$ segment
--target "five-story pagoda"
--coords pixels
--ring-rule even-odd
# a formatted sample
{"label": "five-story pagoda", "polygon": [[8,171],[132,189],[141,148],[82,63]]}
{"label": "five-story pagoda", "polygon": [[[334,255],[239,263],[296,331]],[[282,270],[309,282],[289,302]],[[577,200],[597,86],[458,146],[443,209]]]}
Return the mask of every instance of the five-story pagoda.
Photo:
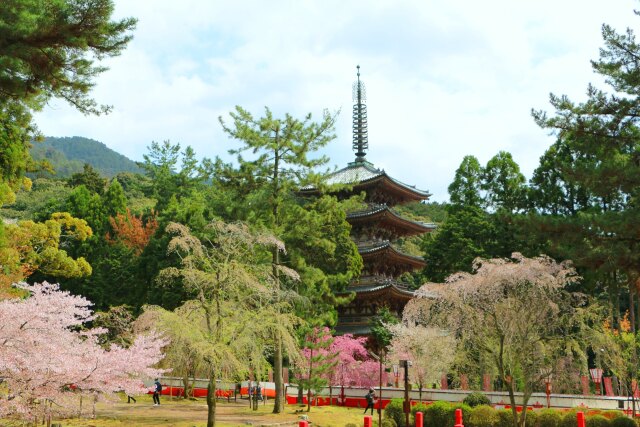
{"label": "five-story pagoda", "polygon": [[[376,315],[380,308],[385,307],[400,317],[405,304],[414,296],[413,292],[396,280],[403,273],[423,268],[426,264],[422,258],[406,254],[396,248],[393,243],[399,238],[421,234],[433,230],[435,225],[409,220],[396,213],[392,208],[397,205],[409,202],[425,200],[431,195],[427,192],[419,190],[394,179],[365,159],[368,148],[368,136],[365,88],[361,80],[358,66],[358,78],[353,87],[353,148],[357,158],[344,168],[329,175],[326,180],[328,185],[337,184],[345,185],[350,189],[339,191],[339,197],[344,198],[356,194],[364,193],[366,205],[363,209],[347,213],[347,219],[353,228],[351,234],[363,259],[364,265],[361,276],[350,284],[346,292],[355,294],[355,298],[346,306],[337,308],[339,316],[336,331],[340,334],[369,335],[371,318]],[[314,188],[306,188],[303,192],[316,192]]]}

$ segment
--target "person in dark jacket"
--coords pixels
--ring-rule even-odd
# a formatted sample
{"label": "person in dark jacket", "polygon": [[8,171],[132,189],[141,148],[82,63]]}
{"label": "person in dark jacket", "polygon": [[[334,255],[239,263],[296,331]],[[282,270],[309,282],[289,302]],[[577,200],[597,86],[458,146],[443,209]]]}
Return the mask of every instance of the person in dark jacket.
{"label": "person in dark jacket", "polygon": [[160,405],[160,401],[159,396],[162,391],[162,386],[158,379],[155,379],[154,385],[155,385],[153,396],[153,398],[154,406],[158,406]]}
{"label": "person in dark jacket", "polygon": [[373,388],[370,388],[368,393],[365,395],[366,403],[367,401],[367,406],[365,409],[364,414],[366,414],[368,409],[369,409],[370,407],[372,416],[374,412],[374,405],[376,397],[375,392]]}

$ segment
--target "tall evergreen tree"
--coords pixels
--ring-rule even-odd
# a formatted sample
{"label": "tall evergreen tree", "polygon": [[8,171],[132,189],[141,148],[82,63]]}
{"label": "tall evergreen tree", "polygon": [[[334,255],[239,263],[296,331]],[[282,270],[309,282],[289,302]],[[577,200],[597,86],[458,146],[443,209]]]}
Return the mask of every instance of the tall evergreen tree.
{"label": "tall evergreen tree", "polygon": [[[599,60],[591,62],[594,71],[603,77],[610,88],[610,93],[589,85],[585,102],[575,103],[566,96],[551,95],[550,102],[556,113],[549,115],[543,111],[533,111],[533,117],[540,126],[554,131],[558,139],[557,144],[571,151],[572,160],[559,165],[563,180],[588,195],[586,203],[576,214],[546,218],[541,222],[545,230],[553,232],[553,240],[577,241],[581,244],[573,248],[566,244],[565,256],[574,259],[578,265],[599,272],[599,278],[610,284],[609,295],[617,295],[620,281],[628,285],[629,306],[633,315],[634,297],[637,293],[634,285],[639,274],[640,244],[640,141],[639,117],[640,101],[640,66],[637,60],[640,56],[640,47],[631,29],[621,34],[608,25],[603,25],[602,32],[605,46],[601,48]],[[637,328],[637,320],[631,321]]]}
{"label": "tall evergreen tree", "polygon": [[[335,137],[333,133],[335,117],[325,112],[321,122],[313,122],[309,114],[302,121],[287,114],[284,118],[275,118],[270,110],[266,108],[264,117],[257,119],[244,109],[238,107],[230,114],[231,126],[220,118],[223,128],[228,135],[240,142],[241,147],[230,152],[237,156],[238,168],[217,161],[216,185],[237,194],[234,204],[241,207],[234,210],[252,223],[266,228],[285,241],[288,251],[286,257],[276,250],[272,251],[273,274],[282,290],[298,293],[306,298],[307,304],[297,304],[304,318],[310,319],[324,311],[331,311],[334,298],[327,273],[343,274],[338,280],[344,286],[353,274],[358,274],[361,266],[357,251],[348,237],[349,229],[345,222],[344,212],[340,213],[335,202],[328,198],[322,198],[315,201],[302,201],[296,195],[296,190],[312,181],[314,177],[313,170],[327,163],[328,158],[314,154]],[[283,411],[282,352],[280,340],[277,335],[274,353],[274,375],[276,386],[275,413]],[[279,267],[285,264],[294,267],[301,275],[300,283],[290,283],[285,280],[280,280]],[[332,238],[327,238],[327,231],[332,232]],[[250,158],[245,157],[245,153],[249,153]]]}
{"label": "tall evergreen tree", "polygon": [[449,185],[448,190],[450,197],[450,202],[455,205],[482,207],[483,201],[481,194],[481,190],[483,174],[483,169],[475,156],[468,155],[463,158],[463,160],[455,173],[454,181]]}

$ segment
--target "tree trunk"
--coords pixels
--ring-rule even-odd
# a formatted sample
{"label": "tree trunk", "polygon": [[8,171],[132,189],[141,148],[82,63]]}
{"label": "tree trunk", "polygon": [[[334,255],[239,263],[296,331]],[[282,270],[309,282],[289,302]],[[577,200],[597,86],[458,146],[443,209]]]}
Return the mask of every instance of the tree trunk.
{"label": "tree trunk", "polygon": [[636,332],[635,308],[634,306],[635,302],[634,293],[634,288],[632,280],[631,282],[630,280],[628,288],[629,294],[629,308],[631,331],[634,335]]}
{"label": "tree trunk", "polygon": [[310,412],[311,402],[311,383],[313,364],[313,348],[310,349],[309,365],[308,384],[307,401],[308,399],[307,412]]}
{"label": "tree trunk", "polygon": [[215,375],[211,372],[209,380],[207,396],[206,400],[208,409],[207,412],[207,427],[215,427],[216,403],[217,403],[215,395],[217,383],[216,385]]}
{"label": "tree trunk", "polygon": [[283,360],[282,349],[282,343],[279,330],[276,335],[276,339],[274,355],[274,372],[275,394],[273,413],[282,413],[284,410],[284,389],[282,373],[282,364]]}

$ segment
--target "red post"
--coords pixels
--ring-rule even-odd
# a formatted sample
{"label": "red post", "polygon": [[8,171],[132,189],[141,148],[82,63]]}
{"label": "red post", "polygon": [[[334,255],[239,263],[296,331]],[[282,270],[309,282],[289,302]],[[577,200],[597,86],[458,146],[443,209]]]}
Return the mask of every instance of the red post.
{"label": "red post", "polygon": [[415,427],[423,427],[423,413],[421,412],[416,412],[415,417]]}
{"label": "red post", "polygon": [[373,417],[371,416],[364,416],[364,427],[372,427],[372,421]]}
{"label": "red post", "polygon": [[463,422],[463,416],[462,409],[456,409],[455,412],[455,426],[453,427],[464,427]]}
{"label": "red post", "polygon": [[299,427],[308,427],[308,421],[304,420],[300,420],[302,421],[299,421]]}
{"label": "red post", "polygon": [[577,413],[577,427],[586,427],[585,418],[584,412],[580,411],[578,412]]}

